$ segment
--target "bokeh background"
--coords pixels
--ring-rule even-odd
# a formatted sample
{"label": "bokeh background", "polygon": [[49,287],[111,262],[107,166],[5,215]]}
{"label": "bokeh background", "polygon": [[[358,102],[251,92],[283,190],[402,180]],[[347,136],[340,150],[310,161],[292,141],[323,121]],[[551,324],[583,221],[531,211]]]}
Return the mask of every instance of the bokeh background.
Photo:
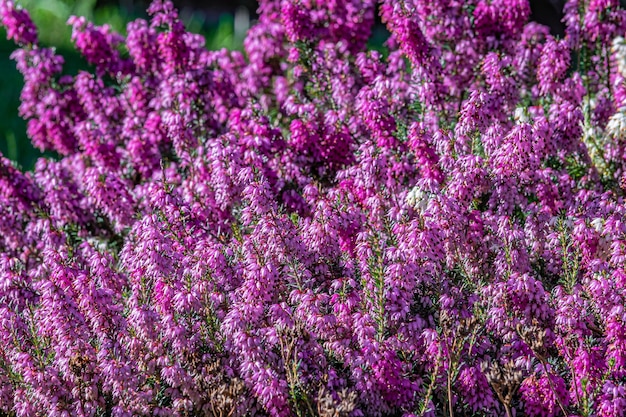
{"label": "bokeh background", "polygon": [[[29,10],[39,30],[41,43],[47,46],[55,46],[60,54],[65,57],[64,73],[73,74],[82,69],[89,70],[88,66],[75,51],[70,40],[71,30],[66,23],[70,15],[82,15],[98,24],[108,23],[117,31],[124,34],[127,23],[137,18],[147,18],[146,9],[150,0],[19,0],[15,2]],[[227,48],[241,50],[246,31],[255,22],[257,4],[256,0],[173,0],[188,30],[205,35],[207,48],[212,49]],[[6,40],[6,32],[0,28],[0,152],[16,162],[25,170],[31,169],[41,153],[32,147],[26,135],[26,123],[18,116],[19,97],[23,82],[10,56],[15,47],[13,43]],[[549,26],[554,35],[562,35],[561,12],[564,0],[531,0],[532,19]],[[371,47],[381,50],[388,34],[383,25],[378,21],[371,40]]]}

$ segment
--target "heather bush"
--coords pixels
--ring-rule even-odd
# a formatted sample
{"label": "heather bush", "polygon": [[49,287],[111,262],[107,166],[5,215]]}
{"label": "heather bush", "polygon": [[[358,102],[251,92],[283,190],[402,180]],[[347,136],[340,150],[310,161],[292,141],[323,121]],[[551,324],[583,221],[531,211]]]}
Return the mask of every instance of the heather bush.
{"label": "heather bush", "polygon": [[[149,20],[129,23],[126,37],[79,17],[71,17],[72,40],[93,71],[64,75],[62,56],[39,45],[37,30],[24,9],[0,0],[0,18],[18,47],[13,56],[25,80],[20,109],[33,145],[58,157],[39,159],[33,172],[23,172],[6,158],[0,159],[0,416],[504,416],[622,416],[626,414],[626,45],[626,14],[615,0],[569,0],[565,10],[566,36],[555,39],[544,26],[528,22],[530,10],[526,0],[332,0],[261,0],[258,23],[250,29],[242,51],[207,51],[202,37],[187,32],[170,1],[153,1]],[[388,55],[366,49],[377,12],[389,30]]]}

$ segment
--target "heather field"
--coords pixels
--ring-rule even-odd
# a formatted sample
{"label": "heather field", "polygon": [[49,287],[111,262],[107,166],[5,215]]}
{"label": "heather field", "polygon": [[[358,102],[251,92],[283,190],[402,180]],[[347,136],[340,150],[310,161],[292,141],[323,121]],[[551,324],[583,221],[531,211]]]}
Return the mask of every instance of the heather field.
{"label": "heather field", "polygon": [[[87,69],[69,72],[58,50],[44,46],[27,10],[8,0],[0,0],[0,19],[15,47],[12,57],[24,79],[19,108],[32,146],[42,153],[30,170],[0,155],[0,417],[234,417],[238,416],[305,417],[625,417],[626,405],[626,13],[617,0],[568,0],[564,10],[564,36],[553,36],[547,27],[531,22],[528,0],[260,0],[257,20],[247,33],[242,50],[212,50],[201,36],[188,32],[170,0],[155,0],[148,9],[149,18],[131,21],[122,35],[79,16],[70,17],[71,40]],[[382,51],[367,47],[377,15],[391,34]]]}

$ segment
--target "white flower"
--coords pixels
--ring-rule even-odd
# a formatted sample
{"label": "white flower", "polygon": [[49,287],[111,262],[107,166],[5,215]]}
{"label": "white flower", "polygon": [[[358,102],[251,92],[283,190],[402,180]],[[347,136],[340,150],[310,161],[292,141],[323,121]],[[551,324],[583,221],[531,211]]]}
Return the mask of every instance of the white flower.
{"label": "white flower", "polygon": [[604,224],[604,219],[600,218],[595,218],[590,222],[594,229],[599,233],[602,231]]}
{"label": "white flower", "polygon": [[515,109],[514,116],[514,120],[519,123],[526,123],[530,121],[527,111],[528,110],[523,107],[518,107]]}
{"label": "white flower", "polygon": [[626,136],[626,107],[622,107],[610,118],[607,124],[606,128],[606,132],[609,136],[616,137]]}
{"label": "white flower", "polygon": [[615,60],[618,66],[618,70],[622,76],[626,77],[626,41],[623,37],[619,36],[613,40],[612,51],[615,56]]}
{"label": "white flower", "polygon": [[430,199],[428,193],[424,191],[418,187],[414,187],[414,188],[410,190],[406,197],[406,201],[408,205],[422,212],[427,208]]}

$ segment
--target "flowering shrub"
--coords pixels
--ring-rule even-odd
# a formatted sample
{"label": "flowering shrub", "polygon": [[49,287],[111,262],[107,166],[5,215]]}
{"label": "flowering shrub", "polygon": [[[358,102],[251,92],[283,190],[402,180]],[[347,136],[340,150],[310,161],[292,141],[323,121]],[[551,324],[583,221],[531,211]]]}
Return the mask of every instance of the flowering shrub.
{"label": "flowering shrub", "polygon": [[[570,0],[566,6],[566,37],[555,40],[545,27],[528,22],[530,7],[525,0],[333,0],[261,0],[258,23],[248,32],[244,52],[206,51],[201,37],[186,32],[170,1],[155,0],[149,10],[152,20],[130,22],[125,37],[78,17],[70,19],[74,43],[94,71],[64,76],[62,57],[38,44],[37,30],[26,12],[7,0],[0,0],[0,18],[19,48],[13,55],[25,80],[20,109],[34,145],[59,157],[40,159],[33,172],[22,172],[4,157],[0,161],[0,415],[7,416],[492,416],[623,416],[626,412],[626,46],[626,15],[615,0]],[[390,30],[388,57],[365,48],[377,12]]]}

